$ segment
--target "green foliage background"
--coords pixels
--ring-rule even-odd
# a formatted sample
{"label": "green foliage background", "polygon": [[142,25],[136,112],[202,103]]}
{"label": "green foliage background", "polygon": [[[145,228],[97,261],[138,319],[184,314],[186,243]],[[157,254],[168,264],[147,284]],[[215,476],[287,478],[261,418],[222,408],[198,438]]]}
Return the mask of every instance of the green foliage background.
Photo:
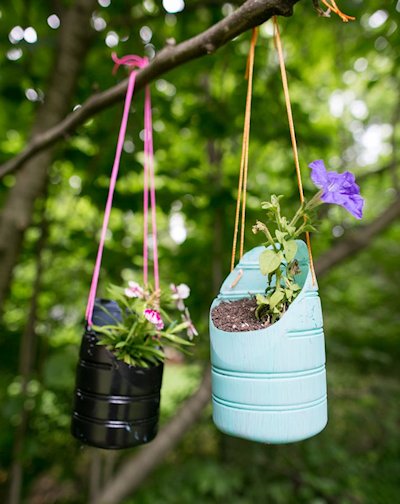
{"label": "green foliage background", "polygon": [[[369,244],[363,252],[335,267],[320,280],[327,344],[330,417],[326,430],[314,439],[290,446],[266,446],[229,438],[213,428],[210,408],[163,464],[125,504],[241,503],[382,504],[397,502],[400,488],[399,383],[399,283],[400,227],[398,221]],[[15,433],[23,402],[30,412],[29,432],[23,450],[25,500],[30,503],[45,477],[62,492],[56,502],[87,503],[91,450],[80,447],[68,433],[74,375],[86,301],[122,108],[118,105],[93,118],[57,147],[55,159],[50,169],[47,199],[38,202],[33,225],[28,231],[1,324],[0,357],[0,502],[5,501]],[[208,357],[207,311],[229,266],[246,85],[243,77],[250,36],[248,32],[212,55],[175,69],[152,84],[154,115],[161,272],[165,281],[186,282],[192,287],[191,312],[201,335],[193,357],[183,365],[170,365],[166,372],[162,402],[162,422],[174,414],[183,400],[195,390]],[[280,20],[306,193],[313,194],[306,164],[321,158],[333,169],[350,169],[357,174],[366,203],[365,220],[360,224],[339,208],[326,208],[321,215],[321,232],[312,238],[316,257],[346,238],[351,228],[370,224],[398,197],[399,85],[399,1],[341,1],[344,12],[356,15],[357,21],[345,25],[337,18],[318,18],[309,1],[296,4],[294,17]],[[54,10],[50,2],[4,1],[0,6],[0,163],[21,150],[27,140],[37,104],[24,95],[28,88],[45,91],[56,53],[56,33],[45,21]],[[259,203],[273,193],[286,195],[282,203],[290,215],[297,206],[298,196],[278,67],[269,23],[261,28],[256,58],[250,156],[246,249],[258,243],[250,227],[260,215]],[[159,50],[171,36],[180,41],[201,32],[234,8],[228,4],[188,2],[183,13],[166,15],[160,2],[116,2],[95,12],[107,22],[106,30],[97,31],[76,92],[76,105],[82,102],[97,89],[107,89],[126,75],[122,69],[113,77],[110,49],[105,43],[106,33],[114,30],[121,38],[116,50],[119,55]],[[100,290],[109,282],[122,283],[132,268],[140,280],[142,210],[142,94],[136,95],[127,135],[135,151],[124,153],[103,265]],[[43,214],[48,226],[36,329],[38,340],[35,372],[23,399],[18,371],[19,344],[26,322],[35,274],[37,245]],[[38,42],[11,44],[7,35],[15,25],[36,27]],[[168,227],[174,214],[184,219],[187,237],[181,245],[173,241]],[[14,174],[2,179],[1,206],[15,181]],[[139,32],[144,25],[152,30],[151,45],[144,43]],[[24,52],[17,61],[10,60],[9,51],[17,47]]]}

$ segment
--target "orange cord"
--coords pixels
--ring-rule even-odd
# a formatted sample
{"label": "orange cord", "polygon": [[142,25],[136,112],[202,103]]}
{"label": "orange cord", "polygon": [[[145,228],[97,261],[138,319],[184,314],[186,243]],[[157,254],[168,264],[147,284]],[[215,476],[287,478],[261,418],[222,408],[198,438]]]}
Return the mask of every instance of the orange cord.
{"label": "orange cord", "polygon": [[253,28],[251,42],[248,56],[245,76],[248,81],[248,85],[247,92],[242,145],[242,149],[238,187],[233,241],[231,263],[231,271],[234,269],[236,252],[240,213],[240,209],[242,210],[241,217],[240,249],[240,257],[243,257],[244,245],[245,217],[248,168],[249,144],[251,113],[252,91],[255,49],[258,33],[258,28]]}
{"label": "orange cord", "polygon": [[[300,200],[302,204],[304,201],[304,196],[298,152],[293,118],[290,98],[287,77],[282,46],[278,24],[276,16],[273,17],[274,28],[274,35],[275,45],[277,50],[283,86],[285,101],[287,112],[291,141],[296,171]],[[308,251],[313,284],[316,282],[316,278],[312,254],[311,243],[309,232],[306,232],[306,240]]]}
{"label": "orange cord", "polygon": [[336,0],[330,0],[330,4],[327,0],[321,0],[324,5],[329,9],[336,14],[341,18],[343,22],[347,22],[350,20],[355,20],[355,17],[344,14],[338,7],[335,1]]}

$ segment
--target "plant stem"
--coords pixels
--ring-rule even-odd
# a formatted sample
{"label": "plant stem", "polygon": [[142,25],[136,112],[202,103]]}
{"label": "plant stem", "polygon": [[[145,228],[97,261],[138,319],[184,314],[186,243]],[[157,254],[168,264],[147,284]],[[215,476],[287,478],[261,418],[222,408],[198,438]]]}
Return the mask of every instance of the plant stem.
{"label": "plant stem", "polygon": [[303,213],[304,208],[304,204],[302,203],[299,207],[290,223],[289,222],[289,226],[294,226]]}
{"label": "plant stem", "polygon": [[276,220],[279,230],[282,231],[281,220],[280,207],[279,200],[278,203],[276,207]]}
{"label": "plant stem", "polygon": [[310,210],[323,203],[323,202],[321,199],[322,193],[323,195],[323,191],[322,189],[316,193],[307,203],[305,207],[305,210]]}
{"label": "plant stem", "polygon": [[[323,203],[321,199],[322,193],[323,195],[323,190],[319,190],[308,202],[301,204],[292,220],[289,225],[290,226],[294,226],[297,222],[299,218],[310,210]],[[297,237],[300,233],[296,232]]]}
{"label": "plant stem", "polygon": [[280,287],[281,272],[280,265],[276,271],[276,280],[275,291],[279,289]]}
{"label": "plant stem", "polygon": [[269,242],[272,246],[275,251],[277,251],[277,250],[274,239],[273,238],[267,226],[265,226],[265,233]]}
{"label": "plant stem", "polygon": [[294,233],[293,238],[296,238],[302,234],[305,227],[306,227],[307,223],[308,222],[304,222],[296,232]]}

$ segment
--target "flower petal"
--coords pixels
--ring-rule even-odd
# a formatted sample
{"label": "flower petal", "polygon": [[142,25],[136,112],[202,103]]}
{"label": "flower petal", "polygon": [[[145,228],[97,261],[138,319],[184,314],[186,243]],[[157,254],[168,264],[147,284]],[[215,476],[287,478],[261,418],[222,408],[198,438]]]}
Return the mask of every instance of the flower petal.
{"label": "flower petal", "polygon": [[190,313],[187,307],[185,310],[183,314],[182,315],[182,320],[188,324],[186,331],[187,331],[187,335],[190,340],[194,340],[192,339],[199,334],[191,319]]}
{"label": "flower petal", "polygon": [[362,218],[363,214],[364,199],[360,195],[354,194],[355,195],[350,195],[344,202],[342,206],[354,216],[355,218],[360,219]]}
{"label": "flower petal", "polygon": [[354,174],[348,171],[341,173],[333,171],[327,171],[322,160],[318,160],[308,164],[312,170],[311,177],[315,185],[323,190],[321,197],[322,202],[339,205],[343,207],[358,219],[362,219],[364,200],[360,194],[360,188],[356,183]]}
{"label": "flower petal", "polygon": [[156,329],[160,330],[164,328],[164,323],[159,312],[155,310],[149,309],[145,309],[143,313],[146,319],[156,327]]}
{"label": "flower petal", "polygon": [[360,188],[356,182],[355,181],[355,176],[351,172],[347,171],[343,173],[343,180],[342,187],[346,194],[360,194]]}
{"label": "flower petal", "polygon": [[320,188],[325,188],[328,184],[327,170],[326,169],[323,160],[316,160],[309,164],[309,166],[311,169],[311,178],[315,185]]}
{"label": "flower petal", "polygon": [[144,290],[137,282],[131,281],[129,281],[128,284],[129,288],[125,289],[125,295],[130,298],[143,298],[145,293],[144,294]]}
{"label": "flower petal", "polygon": [[126,297],[130,298],[134,298],[138,297],[136,293],[129,288],[126,288],[124,292]]}
{"label": "flower petal", "polygon": [[187,330],[187,334],[188,336],[191,340],[199,334],[197,330],[193,324],[194,323],[191,323]]}
{"label": "flower petal", "polygon": [[178,298],[176,302],[176,305],[179,311],[184,311],[185,309],[185,305],[182,299],[180,298]]}
{"label": "flower petal", "polygon": [[327,191],[322,194],[321,199],[323,201],[326,203],[335,204],[341,206],[351,213],[352,215],[358,219],[361,219],[363,214],[364,198],[357,194],[346,194]]}
{"label": "flower petal", "polygon": [[189,297],[190,295],[190,289],[188,285],[181,283],[176,288],[178,294],[181,299],[185,299]]}

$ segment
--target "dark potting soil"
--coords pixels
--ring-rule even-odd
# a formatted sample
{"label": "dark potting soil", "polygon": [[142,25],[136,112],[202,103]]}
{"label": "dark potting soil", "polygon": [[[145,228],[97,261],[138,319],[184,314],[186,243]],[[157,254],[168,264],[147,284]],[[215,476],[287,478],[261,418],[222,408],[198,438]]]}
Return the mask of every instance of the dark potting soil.
{"label": "dark potting soil", "polygon": [[257,307],[255,298],[246,298],[228,302],[223,301],[213,309],[211,314],[214,325],[219,329],[229,332],[237,332],[264,329],[271,324],[268,319],[261,321],[256,320],[255,311]]}

